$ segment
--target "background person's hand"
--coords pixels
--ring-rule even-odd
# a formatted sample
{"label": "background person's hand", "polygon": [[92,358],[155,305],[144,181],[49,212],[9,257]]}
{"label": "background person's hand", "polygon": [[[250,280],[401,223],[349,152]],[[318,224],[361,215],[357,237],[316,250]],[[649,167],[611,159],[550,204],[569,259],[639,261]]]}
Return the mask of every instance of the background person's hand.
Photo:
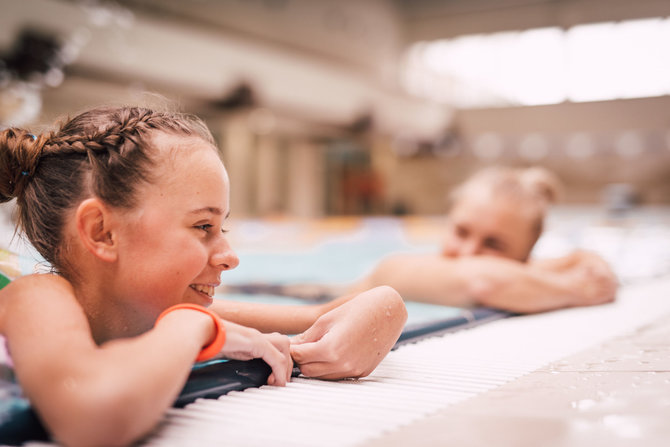
{"label": "background person's hand", "polygon": [[618,286],[618,281],[616,276],[606,261],[598,255],[594,253],[584,251],[580,251],[576,256],[574,264],[566,271],[571,281],[574,281],[574,286],[578,301],[575,305],[593,305],[606,303],[614,300]]}
{"label": "background person's hand", "polygon": [[361,293],[349,301],[324,314],[307,330],[291,339],[291,355],[305,376],[327,379],[337,379],[351,377],[362,377],[371,373],[390,350],[398,339],[407,318],[407,313],[403,300],[393,288],[382,286]]}
{"label": "background person's hand", "polygon": [[293,364],[290,353],[290,342],[288,337],[278,333],[264,334],[255,329],[239,325],[225,320],[226,340],[219,356],[237,360],[250,360],[256,358],[261,358],[271,367],[272,372],[268,378],[268,385],[284,386],[290,380]]}
{"label": "background person's hand", "polygon": [[557,275],[559,279],[570,291],[572,306],[582,306],[603,304],[614,301],[619,284],[617,277],[607,262],[600,256],[592,251],[578,250],[559,258],[534,261],[531,264],[534,268]]}

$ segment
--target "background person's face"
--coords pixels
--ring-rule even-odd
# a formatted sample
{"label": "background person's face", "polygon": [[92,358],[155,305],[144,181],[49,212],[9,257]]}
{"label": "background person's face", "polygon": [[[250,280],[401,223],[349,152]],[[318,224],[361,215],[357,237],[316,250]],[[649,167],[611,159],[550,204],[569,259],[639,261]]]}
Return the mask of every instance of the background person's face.
{"label": "background person's face", "polygon": [[454,205],[448,217],[447,231],[442,248],[442,255],[450,257],[473,256],[481,255],[498,256],[521,261],[526,260],[534,242],[533,227],[531,213],[521,208],[521,204],[505,197],[498,197],[482,192],[476,192],[462,197]]}

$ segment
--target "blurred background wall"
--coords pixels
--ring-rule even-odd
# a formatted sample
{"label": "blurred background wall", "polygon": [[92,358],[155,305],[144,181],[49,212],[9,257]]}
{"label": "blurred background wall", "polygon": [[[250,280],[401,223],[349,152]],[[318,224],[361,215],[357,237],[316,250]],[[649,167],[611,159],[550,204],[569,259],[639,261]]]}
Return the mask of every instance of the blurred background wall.
{"label": "blurred background wall", "polygon": [[0,127],[23,126],[38,131],[59,118],[98,104],[141,104],[182,109],[205,118],[217,139],[232,180],[232,204],[235,217],[288,215],[306,217],[340,214],[443,213],[447,191],[474,171],[490,164],[549,166],[566,184],[564,202],[596,205],[621,199],[644,204],[670,205],[670,2],[650,0],[357,0],[69,0],[0,0]]}

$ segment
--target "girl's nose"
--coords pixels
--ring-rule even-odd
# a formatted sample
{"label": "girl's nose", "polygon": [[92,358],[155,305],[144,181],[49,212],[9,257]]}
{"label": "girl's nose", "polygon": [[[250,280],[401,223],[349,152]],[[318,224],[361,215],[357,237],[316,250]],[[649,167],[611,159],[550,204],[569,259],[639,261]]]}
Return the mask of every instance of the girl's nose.
{"label": "girl's nose", "polygon": [[225,238],[221,238],[221,243],[217,245],[217,247],[211,257],[211,261],[210,261],[213,266],[222,270],[229,270],[233,269],[238,266],[239,262],[239,258],[229,245]]}

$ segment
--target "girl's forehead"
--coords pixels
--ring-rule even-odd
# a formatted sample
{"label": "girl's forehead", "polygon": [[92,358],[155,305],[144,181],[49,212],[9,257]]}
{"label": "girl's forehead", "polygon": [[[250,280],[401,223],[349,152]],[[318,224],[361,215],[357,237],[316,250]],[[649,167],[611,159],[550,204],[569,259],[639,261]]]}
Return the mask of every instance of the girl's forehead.
{"label": "girl's forehead", "polygon": [[158,161],[168,160],[176,158],[180,156],[186,156],[195,151],[201,149],[208,149],[216,153],[217,149],[210,143],[197,135],[181,135],[164,132],[154,132],[151,136],[150,143],[155,151],[154,154]]}
{"label": "girl's forehead", "polygon": [[154,166],[147,192],[161,195],[166,194],[182,197],[192,196],[214,200],[222,196],[227,196],[229,187],[228,175],[218,155],[216,148],[206,141],[198,137],[178,136],[162,133],[158,133],[152,141],[156,150],[154,161]]}
{"label": "girl's forehead", "polygon": [[183,136],[175,135],[163,132],[157,132],[152,138],[151,142],[154,149],[153,157],[155,166],[158,171],[163,170],[165,174],[191,169],[198,169],[198,164],[202,164],[213,165],[217,168],[223,166],[215,146],[197,136]]}

